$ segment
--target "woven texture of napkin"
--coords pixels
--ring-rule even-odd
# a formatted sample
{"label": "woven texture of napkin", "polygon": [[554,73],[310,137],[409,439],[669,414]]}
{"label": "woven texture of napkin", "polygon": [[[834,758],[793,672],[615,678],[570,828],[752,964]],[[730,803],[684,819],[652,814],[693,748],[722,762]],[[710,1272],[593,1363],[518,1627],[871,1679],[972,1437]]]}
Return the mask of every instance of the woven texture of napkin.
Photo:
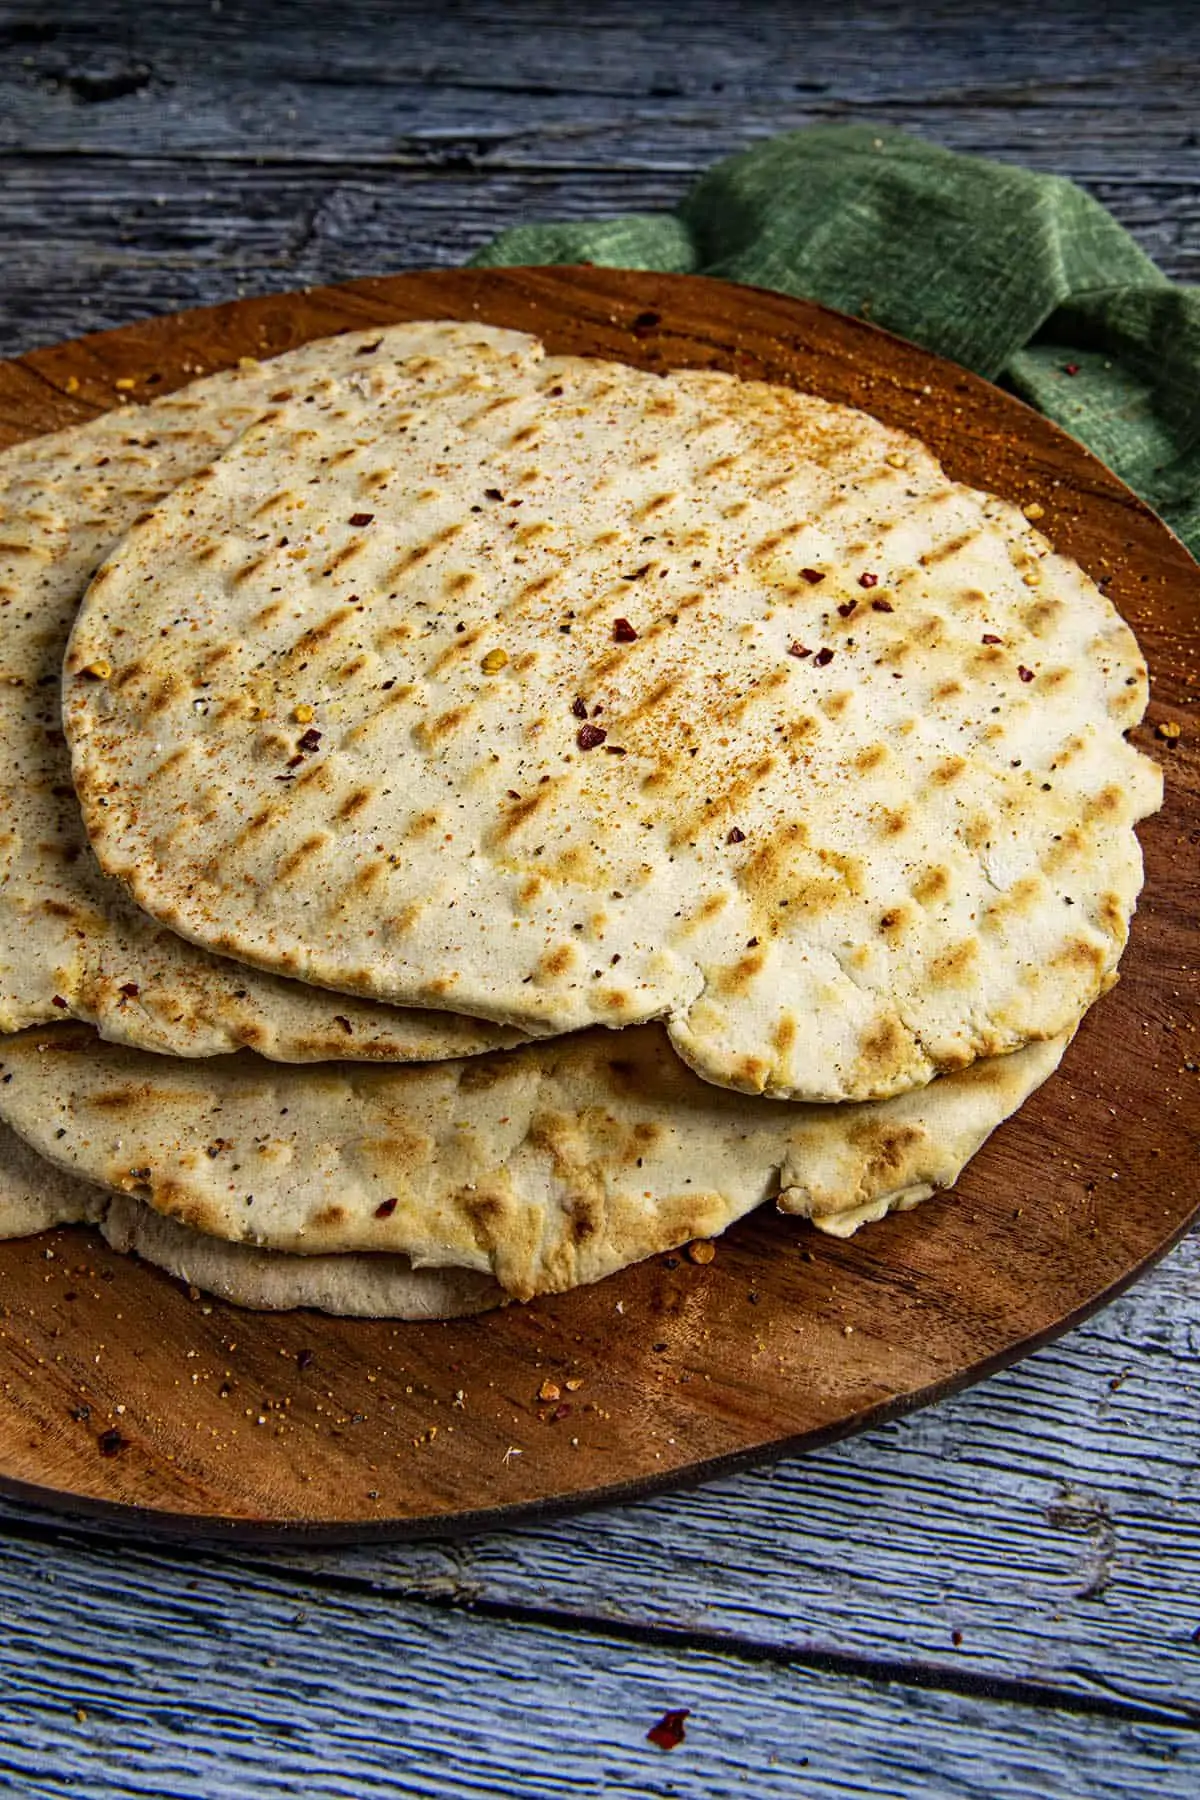
{"label": "woven texture of napkin", "polygon": [[600,265],[717,276],[811,298],[876,323],[1011,389],[1085,443],[1159,513],[1193,551],[1200,555],[1200,289],[1171,283],[1100,203],[1070,181],[945,150],[901,133],[835,125],[780,136],[716,165],[699,180],[674,214],[633,215],[605,220],[526,224],[504,232],[473,257],[474,266],[589,262]]}

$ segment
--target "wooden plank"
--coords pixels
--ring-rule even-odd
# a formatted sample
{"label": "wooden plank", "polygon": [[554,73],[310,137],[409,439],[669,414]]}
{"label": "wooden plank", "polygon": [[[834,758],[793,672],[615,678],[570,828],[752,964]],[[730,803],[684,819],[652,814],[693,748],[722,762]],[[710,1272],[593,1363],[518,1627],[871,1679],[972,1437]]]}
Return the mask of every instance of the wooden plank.
{"label": "wooden plank", "polygon": [[372,1547],[338,1558],[294,1555],[291,1566],[371,1582],[390,1592],[538,1606],[561,1615],[652,1623],[678,1630],[720,1634],[811,1660],[846,1654],[921,1665],[933,1680],[964,1669],[982,1677],[1049,1683],[1065,1691],[1187,1707],[1200,1719],[1200,1379],[1193,1359],[1200,1322],[1200,1237],[1192,1237],[1162,1268],[1079,1332],[975,1390],[856,1440],[690,1493],[452,1546]]}
{"label": "wooden plank", "polygon": [[[99,165],[87,158],[63,163],[9,162],[0,189],[0,230],[22,253],[8,263],[0,293],[0,348],[6,355],[78,333],[197,304],[402,268],[461,263],[501,228],[530,218],[585,217],[670,208],[689,184],[679,174],[529,171],[467,178],[436,174],[293,168],[224,170],[208,165],[127,162]],[[1200,279],[1200,205],[1194,193],[1122,187],[1100,195],[1177,279]]]}
{"label": "wooden plank", "polygon": [[0,338],[7,352],[137,316],[250,292],[389,269],[460,262],[500,227],[531,217],[583,217],[671,206],[710,161],[774,131],[835,118],[900,125],[958,147],[1076,175],[1123,219],[1178,279],[1200,279],[1200,135],[1194,130],[1194,61],[1200,53],[1200,20],[1167,5],[1139,9],[1137,31],[1078,5],[1022,10],[1037,30],[981,21],[974,5],[878,6],[851,32],[833,4],[807,9],[802,43],[782,4],[759,4],[735,17],[714,0],[681,10],[623,0],[594,19],[576,9],[494,9],[474,0],[450,13],[425,1],[402,10],[361,1],[333,12],[311,0],[248,20],[173,0],[140,26],[116,0],[92,8],[75,0],[42,26],[11,4],[0,8],[12,53],[0,69],[0,228],[23,252],[5,273]]}
{"label": "wooden plank", "polygon": [[[603,1621],[759,1646],[814,1666],[847,1656],[907,1668],[932,1683],[974,1678],[1042,1684],[1075,1696],[1183,1709],[1200,1719],[1200,1517],[1200,1378],[1188,1361],[1200,1324],[1200,1236],[1193,1236],[1153,1275],[1080,1331],[973,1391],[851,1442],[695,1491],[455,1544],[376,1546],[346,1553],[243,1553],[236,1564],[376,1589],[399,1598],[538,1611],[565,1624]],[[20,1514],[11,1507],[0,1512],[15,1532]]]}
{"label": "wooden plank", "polygon": [[[1193,1797],[1200,1781],[1200,1732],[1123,1709],[1046,1707],[1024,1691],[981,1694],[912,1687],[857,1671],[817,1671],[598,1631],[566,1635],[533,1618],[500,1622],[351,1591],[305,1590],[272,1575],[210,1562],[182,1566],[142,1552],[10,1544],[0,1555],[0,1790],[104,1797],[151,1794],[213,1800],[294,1794],[373,1800],[375,1796],[661,1796],[852,1796],[978,1800],[1125,1800],[1132,1794]],[[667,1754],[645,1740],[650,1725],[672,1707],[690,1707],[687,1742]]]}

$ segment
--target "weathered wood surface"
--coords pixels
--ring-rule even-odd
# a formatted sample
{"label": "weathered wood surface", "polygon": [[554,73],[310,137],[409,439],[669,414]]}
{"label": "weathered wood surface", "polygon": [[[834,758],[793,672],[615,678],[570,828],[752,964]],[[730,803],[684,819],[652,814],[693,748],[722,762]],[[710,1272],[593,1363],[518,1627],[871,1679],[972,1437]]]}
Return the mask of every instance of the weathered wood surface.
{"label": "weathered wood surface", "polygon": [[971,0],[864,5],[850,10],[832,0],[798,9],[783,0],[665,6],[661,0],[621,0],[602,8],[418,3],[165,4],[139,10],[115,0],[45,7],[8,0],[0,9],[0,217],[10,249],[0,290],[0,350],[5,354],[137,316],[262,289],[461,260],[499,228],[522,219],[668,208],[712,159],[778,130],[843,118],[903,126],[952,145],[1075,175],[1118,214],[1173,275],[1200,278],[1200,127],[1195,100],[1200,56],[1200,14],[1175,0],[1146,0],[1132,9],[1019,0],[994,18]]}
{"label": "weathered wood surface", "polygon": [[[1200,1245],[1194,1239],[1116,1305],[1068,1339],[970,1393],[846,1445],[695,1493],[463,1544],[294,1556],[144,1554],[9,1508],[0,1560],[0,1792],[169,1795],[585,1793],[1039,1796],[1195,1794],[1200,1612]],[[514,219],[669,206],[711,158],[773,130],[833,117],[901,124],[947,143],[1074,174],[1112,208],[1172,275],[1200,279],[1200,137],[1195,102],[1200,19],[1183,6],[869,4],[807,7],[743,4],[551,6],[159,6],[0,4],[0,351],[6,353],[175,306],[416,264],[452,263]],[[695,1708],[687,1742],[667,1757],[642,1741],[649,1722],[672,1704]]]}

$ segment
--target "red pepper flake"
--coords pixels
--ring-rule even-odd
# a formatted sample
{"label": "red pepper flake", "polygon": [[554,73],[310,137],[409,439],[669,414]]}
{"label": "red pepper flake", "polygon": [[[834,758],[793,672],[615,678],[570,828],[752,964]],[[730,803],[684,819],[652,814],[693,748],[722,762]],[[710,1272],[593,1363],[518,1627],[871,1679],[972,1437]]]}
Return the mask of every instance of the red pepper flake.
{"label": "red pepper flake", "polygon": [[504,497],[502,491],[493,487],[485,490],[485,498],[494,501],[502,501]]}
{"label": "red pepper flake", "polygon": [[647,1739],[665,1751],[672,1750],[685,1740],[686,1734],[684,1722],[690,1715],[692,1709],[686,1708],[667,1710],[662,1717],[647,1733]]}
{"label": "red pepper flake", "polygon": [[398,1197],[390,1197],[381,1202],[374,1211],[374,1218],[379,1219],[388,1219],[394,1212],[398,1203]]}
{"label": "red pepper flake", "polygon": [[1018,674],[1021,681],[1027,683],[1032,682],[1035,678],[1034,671],[1022,665],[1018,669]]}
{"label": "red pepper flake", "polygon": [[622,643],[629,643],[637,640],[639,635],[628,619],[619,616],[614,623],[613,630],[614,641]]}
{"label": "red pepper flake", "polygon": [[129,1447],[129,1440],[118,1430],[113,1427],[101,1433],[97,1440],[98,1448],[102,1456],[111,1458],[119,1454]]}
{"label": "red pepper flake", "polygon": [[893,612],[894,608],[892,602],[884,598],[872,600],[871,605],[873,611],[889,614]]}
{"label": "red pepper flake", "polygon": [[134,998],[139,996],[140,990],[139,985],[133,982],[129,982],[121,985],[119,991],[122,996],[129,998]]}
{"label": "red pepper flake", "polygon": [[800,574],[805,581],[812,585],[820,584],[825,578],[825,573],[808,567],[801,569]]}
{"label": "red pepper flake", "polygon": [[824,647],[816,653],[814,660],[815,666],[825,667],[832,661],[834,653],[832,649],[828,647]]}
{"label": "red pepper flake", "polygon": [[856,599],[852,599],[844,603],[838,605],[837,610],[840,616],[845,617],[850,617],[856,609],[858,603]]}
{"label": "red pepper flake", "polygon": [[308,728],[298,740],[298,749],[307,752],[314,752],[319,746],[323,735],[314,728]]}
{"label": "red pepper flake", "polygon": [[877,574],[869,572],[865,572],[859,576],[858,581],[860,586],[865,589],[872,589],[878,585],[879,578]]}
{"label": "red pepper flake", "polygon": [[986,633],[982,635],[981,642],[985,645],[1001,645],[1003,641],[999,635],[991,633]]}
{"label": "red pepper flake", "polygon": [[373,354],[381,347],[382,338],[371,343],[362,346],[354,353],[358,356],[365,356]]}
{"label": "red pepper flake", "polygon": [[589,723],[582,726],[577,735],[577,744],[582,751],[588,751],[604,743],[607,737],[607,733],[605,729]]}
{"label": "red pepper flake", "polygon": [[1079,365],[1074,363],[1070,363],[1064,366],[1064,373],[1070,376],[1076,375],[1079,371]]}
{"label": "red pepper flake", "polygon": [[586,701],[581,697],[576,697],[572,704],[571,710],[574,717],[583,720],[587,718],[588,714],[588,709]]}
{"label": "red pepper flake", "polygon": [[735,826],[730,829],[726,842],[731,845],[739,844],[745,841],[745,834],[739,827]]}
{"label": "red pepper flake", "polygon": [[357,512],[349,517],[349,523],[352,527],[361,528],[370,525],[374,520],[375,515],[363,512]]}
{"label": "red pepper flake", "polygon": [[788,654],[798,659],[802,659],[806,658],[812,654],[811,650],[804,646],[797,640],[793,640],[788,649]]}
{"label": "red pepper flake", "polygon": [[61,1010],[69,1010],[66,999],[56,994],[52,998],[52,1004]]}
{"label": "red pepper flake", "polygon": [[605,749],[606,754],[622,757],[628,754],[626,747],[616,745],[606,744]]}

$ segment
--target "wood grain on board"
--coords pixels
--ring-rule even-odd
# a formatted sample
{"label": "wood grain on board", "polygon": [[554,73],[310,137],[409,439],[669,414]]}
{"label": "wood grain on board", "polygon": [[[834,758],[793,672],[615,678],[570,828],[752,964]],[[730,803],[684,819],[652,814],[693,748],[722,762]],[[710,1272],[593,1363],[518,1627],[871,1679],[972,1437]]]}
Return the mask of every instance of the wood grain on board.
{"label": "wood grain on board", "polygon": [[[1149,882],[1117,989],[1090,1015],[1060,1071],[989,1144],[954,1192],[840,1243],[765,1211],[728,1232],[709,1266],[662,1257],[591,1288],[467,1322],[405,1325],[252,1314],[189,1298],[177,1284],[73,1232],[1,1247],[0,1466],[10,1491],[64,1503],[145,1508],[162,1527],[356,1537],[479,1526],[524,1512],[691,1479],[774,1450],[817,1443],[952,1390],[1074,1322],[1175,1240],[1196,1210],[1194,1147],[1200,1104],[1195,1037],[1200,806],[1195,755],[1187,741],[1167,752],[1167,807],[1142,830]],[[1046,509],[1042,529],[1100,579],[1137,632],[1152,665],[1155,699],[1141,739],[1185,700],[1196,677],[1200,571],[1162,525],[1099,463],[1063,433],[990,385],[866,325],[805,303],[719,283],[588,269],[415,274],[230,304],[57,346],[0,367],[0,435],[8,444],[130,398],[150,397],[245,355],[267,356],[323,333],[412,317],[476,317],[537,332],[552,349],[607,355],[651,368],[699,364],[796,384],[866,409],[925,438],[955,476]]]}

